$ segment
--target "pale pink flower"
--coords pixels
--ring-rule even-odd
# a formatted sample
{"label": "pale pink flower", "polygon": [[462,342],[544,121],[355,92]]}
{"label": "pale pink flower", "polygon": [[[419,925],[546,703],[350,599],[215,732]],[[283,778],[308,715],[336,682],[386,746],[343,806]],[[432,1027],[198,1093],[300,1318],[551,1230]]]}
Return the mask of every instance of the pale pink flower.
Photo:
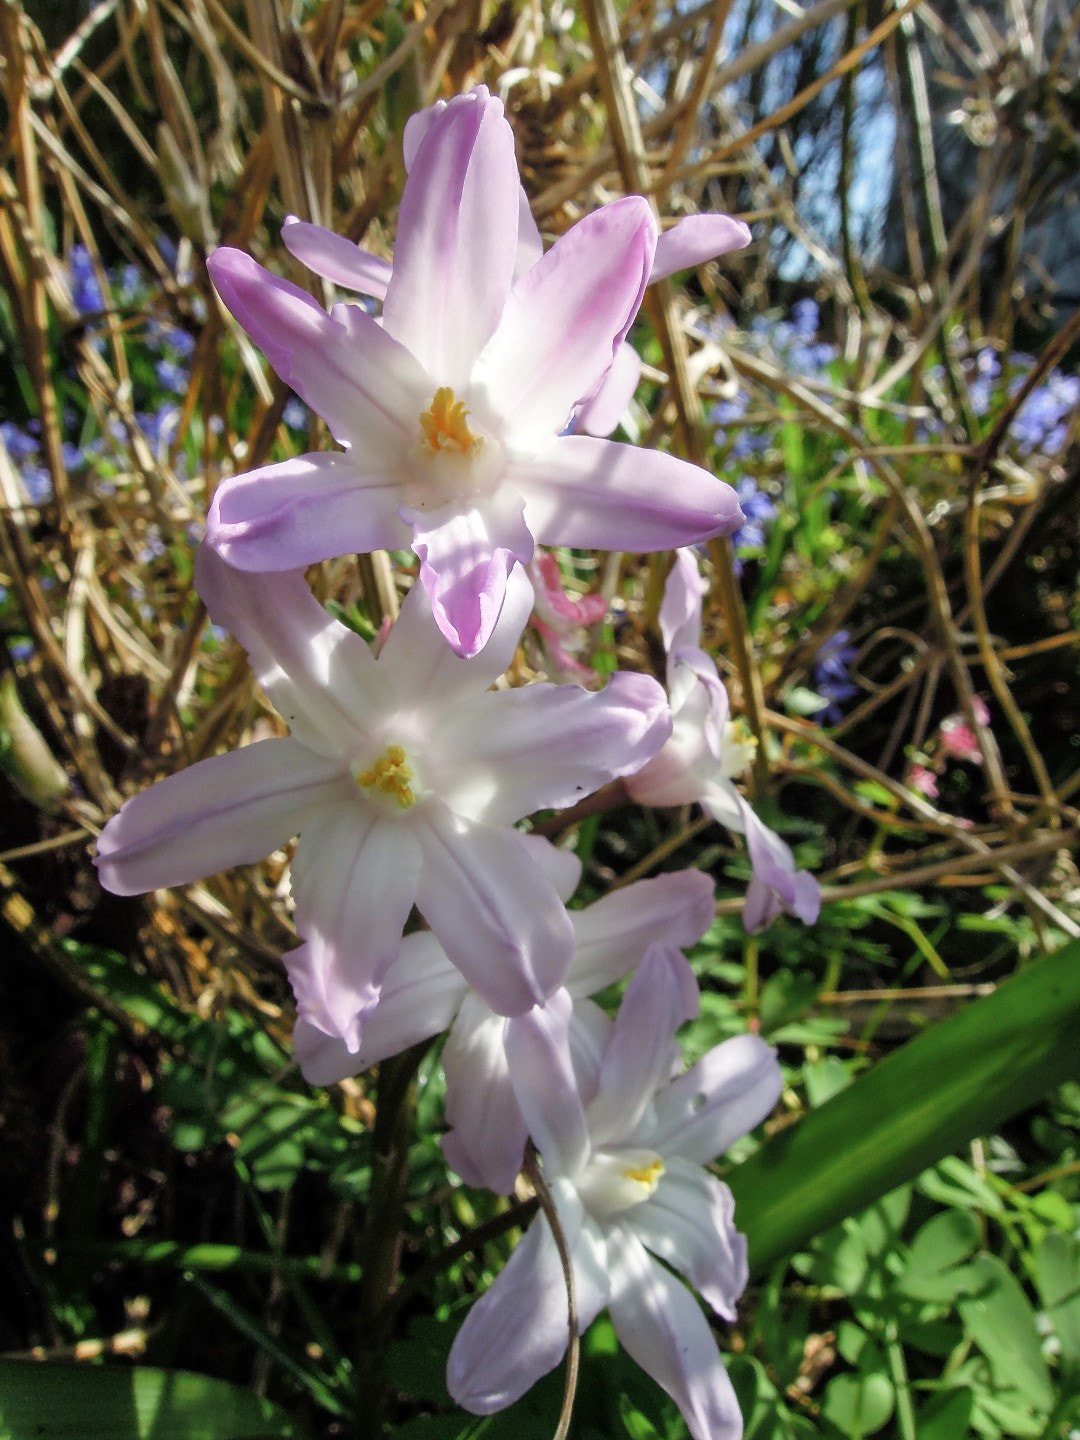
{"label": "pale pink flower", "polygon": [[[570,997],[561,991],[544,1006],[507,1024],[506,1049],[513,1086],[535,1142],[571,1256],[581,1331],[606,1307],[626,1351],[675,1399],[695,1440],[737,1440],[742,1427],[736,1399],[707,1320],[690,1293],[666,1267],[681,1271],[718,1315],[730,1321],[747,1278],[746,1243],[734,1228],[731,1191],[702,1167],[767,1116],[782,1088],[774,1051],[755,1035],[738,1036],[713,1049],[685,1074],[672,1078],[675,1028],[697,1011],[697,987],[685,959],[675,950],[657,945],[630,982],[615,1022],[602,1018],[590,1058],[571,1054]],[[486,1415],[508,1406],[558,1363],[567,1346],[567,1295],[559,1256],[548,1222],[538,1215],[501,1273],[469,1313],[449,1354],[447,1381],[451,1396],[472,1413]]]}
{"label": "pale pink flower", "polygon": [[[424,118],[399,211],[397,242],[380,323],[355,304],[336,305],[330,316],[305,291],[275,276],[240,251],[219,249],[207,263],[222,298],[280,374],[328,424],[342,451],[304,455],[228,479],[216,490],[206,538],[231,564],[246,569],[288,570],[346,552],[413,547],[439,629],[459,655],[474,655],[486,644],[502,607],[509,571],[532,558],[534,543],[641,551],[667,548],[735,530],[743,518],[733,488],[675,456],[562,432],[580,399],[596,392],[639,306],[657,247],[656,224],[644,198],[628,196],[586,216],[522,272],[521,195],[512,134],[499,102],[481,87]],[[313,248],[341,265],[341,252],[317,238]]]}
{"label": "pale pink flower", "polygon": [[981,765],[984,760],[974,730],[959,714],[946,717],[939,726],[939,746],[942,753],[953,759]]}
{"label": "pale pink flower", "polygon": [[[305,1078],[319,1086],[336,1082],[432,1036],[449,1031],[441,1056],[446,1078],[445,1117],[450,1130],[442,1139],[449,1164],[467,1183],[503,1193],[511,1191],[520,1168],[527,1135],[526,1122],[517,1103],[504,1046],[506,1022],[474,992],[430,933],[408,935],[384,982],[378,1004],[366,1020],[360,1050],[351,1054],[343,1042],[299,1020],[294,1033],[294,1050]],[[646,952],[658,941],[682,948],[700,939],[714,917],[713,881],[701,872],[689,870],[643,880],[613,892],[588,907],[568,912],[574,935],[574,952],[564,987],[575,1003],[570,1037],[575,1055],[592,1055],[598,1026],[595,1009],[585,998],[617,982],[642,963]],[[536,857],[564,901],[577,886],[581,867],[575,856],[534,839]]]}
{"label": "pale pink flower", "polygon": [[247,649],[257,678],[291,729],[290,738],[264,740],[184,769],[129,800],[99,837],[97,862],[104,887],[124,895],[188,882],[230,866],[254,862],[300,833],[291,873],[297,925],[306,943],[284,958],[303,1019],[355,1051],[387,970],[400,952],[403,927],[414,903],[471,985],[501,1014],[521,1013],[563,984],[574,948],[574,933],[562,902],[515,821],[539,808],[564,807],[648,758],[667,735],[670,723],[660,687],[644,676],[617,674],[601,694],[546,684],[490,692],[512,658],[533,597],[523,571],[513,576],[490,644],[479,658],[460,660],[442,642],[423,593],[414,586],[375,658],[363,640],[331,617],[311,594],[302,573],[245,575],[202,546],[196,560],[196,583],[213,619],[231,630]]}
{"label": "pale pink flower", "polygon": [[913,789],[930,799],[936,799],[939,795],[938,781],[935,772],[919,762],[914,762],[909,773],[908,783]]}
{"label": "pale pink flower", "polygon": [[629,795],[640,803],[653,806],[671,806],[698,803],[721,825],[745,836],[753,871],[743,911],[743,924],[752,934],[770,924],[782,911],[810,924],[816,920],[820,909],[820,888],[811,873],[797,869],[790,847],[759,818],[733,783],[753,759],[753,742],[742,739],[729,718],[729,698],[712,658],[700,648],[703,581],[693,552],[681,550],[668,580],[659,618],[668,658],[667,679],[673,726],[671,737],[647,765],[624,781]]}
{"label": "pale pink flower", "polygon": [[592,593],[576,600],[566,593],[557,559],[552,553],[538,548],[527,569],[535,591],[534,611],[530,621],[531,628],[539,638],[544,667],[551,678],[574,679],[586,684],[598,678],[594,670],[576,658],[575,652],[584,648],[588,642],[587,627],[605,618],[607,603],[603,596]]}

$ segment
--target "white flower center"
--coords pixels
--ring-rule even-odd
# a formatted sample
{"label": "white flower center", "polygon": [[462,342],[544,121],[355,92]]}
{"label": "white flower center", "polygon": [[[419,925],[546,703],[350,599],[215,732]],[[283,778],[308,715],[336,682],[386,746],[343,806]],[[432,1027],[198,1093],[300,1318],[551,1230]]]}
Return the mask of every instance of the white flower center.
{"label": "white flower center", "polygon": [[356,783],[368,796],[386,802],[392,810],[404,811],[410,809],[423,796],[418,794],[414,767],[404,747],[400,743],[393,742],[388,744],[379,756],[370,764],[359,764],[353,767],[352,774]]}
{"label": "white flower center", "polygon": [[428,407],[418,418],[419,439],[408,448],[404,462],[409,475],[404,486],[405,501],[411,508],[422,511],[439,508],[455,501],[465,500],[489,492],[497,480],[500,467],[501,448],[494,439],[468,423],[470,412],[451,387],[444,386],[437,389]]}
{"label": "white flower center", "polygon": [[642,1149],[626,1149],[615,1151],[595,1151],[577,1184],[579,1195],[587,1210],[597,1219],[604,1219],[638,1205],[651,1198],[665,1170],[663,1159],[654,1152]]}
{"label": "white flower center", "polygon": [[733,778],[743,774],[753,762],[757,748],[757,742],[741,720],[726,722],[721,743],[721,762],[723,775],[727,778]]}

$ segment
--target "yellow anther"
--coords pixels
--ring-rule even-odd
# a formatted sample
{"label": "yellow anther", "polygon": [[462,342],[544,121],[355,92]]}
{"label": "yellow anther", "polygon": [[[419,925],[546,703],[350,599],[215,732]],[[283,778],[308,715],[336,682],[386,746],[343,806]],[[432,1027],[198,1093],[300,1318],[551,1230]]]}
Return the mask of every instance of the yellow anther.
{"label": "yellow anther", "polygon": [[626,1178],[646,1186],[653,1190],[666,1169],[662,1159],[658,1158],[647,1166],[640,1168],[630,1168],[622,1172]]}
{"label": "yellow anther", "polygon": [[463,402],[456,399],[451,387],[440,387],[436,391],[428,409],[420,415],[419,420],[424,442],[429,451],[434,454],[449,451],[468,455],[482,444],[482,439],[471,431],[467,423],[468,410]]}
{"label": "yellow anther", "polygon": [[384,753],[367,769],[355,775],[356,783],[363,788],[370,789],[395,801],[403,810],[412,807],[416,798],[409,783],[414,779],[412,768],[406,763],[406,752],[400,744],[389,744]]}

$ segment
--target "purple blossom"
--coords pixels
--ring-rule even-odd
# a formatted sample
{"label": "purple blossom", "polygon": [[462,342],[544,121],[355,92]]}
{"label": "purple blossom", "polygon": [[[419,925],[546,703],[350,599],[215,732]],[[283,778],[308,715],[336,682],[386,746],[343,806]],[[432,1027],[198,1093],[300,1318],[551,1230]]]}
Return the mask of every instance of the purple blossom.
{"label": "purple blossom", "polygon": [[[509,572],[532,557],[534,543],[637,550],[661,549],[731,532],[742,518],[733,489],[698,468],[671,455],[561,432],[580,398],[596,392],[637,311],[657,250],[656,222],[642,197],[626,197],[588,215],[523,271],[521,194],[512,133],[498,101],[480,88],[412,121],[405,137],[411,158],[381,326],[355,304],[337,305],[329,317],[305,291],[275,277],[241,252],[219,249],[208,263],[220,294],[286,382],[327,421],[343,451],[304,455],[227,480],[217,490],[208,519],[208,539],[232,565],[249,569],[291,569],[349,551],[413,547],[439,629],[459,655],[481,651],[501,611]],[[318,231],[324,266],[362,263],[358,247]]]}
{"label": "purple blossom", "polygon": [[290,724],[290,738],[262,740],[182,770],[127,801],[99,837],[97,862],[102,885],[121,895],[185,883],[232,865],[251,863],[300,833],[292,870],[297,926],[306,943],[285,959],[302,1019],[355,1050],[387,972],[400,953],[404,925],[414,903],[455,965],[490,1006],[501,1014],[522,1013],[564,982],[573,949],[573,931],[563,905],[515,822],[538,808],[562,807],[648,759],[671,729],[661,689],[649,677],[619,673],[601,694],[552,684],[488,692],[511,660],[533,599],[525,574],[515,572],[489,646],[477,659],[460,660],[442,643],[422,591],[415,586],[375,658],[362,639],[328,615],[309,590],[302,573],[252,574],[233,569],[203,545],[196,558],[195,580],[214,622],[225,624],[245,645],[261,685]]}
{"label": "purple blossom", "polygon": [[[687,1073],[672,1079],[675,1028],[698,1011],[697,987],[679,951],[657,945],[629,984],[615,1022],[597,1013],[589,1053],[573,1052],[570,997],[565,991],[505,1028],[507,1065],[517,1100],[543,1161],[544,1175],[570,1255],[581,1331],[606,1307],[627,1353],[677,1402],[694,1440],[736,1440],[743,1432],[737,1401],[707,1321],[688,1290],[667,1267],[680,1271],[720,1317],[731,1320],[747,1278],[746,1242],[734,1228],[731,1192],[703,1166],[763,1119],[778,1098],[783,1080],[774,1053],[758,1036],[741,1035],[713,1049]],[[567,1299],[560,1258],[548,1222],[538,1215],[501,1273],[469,1313],[448,1356],[447,1382],[451,1395],[470,1412],[484,1416],[505,1408],[558,1363],[568,1345]]]}
{"label": "purple blossom", "polygon": [[95,315],[105,309],[105,301],[90,252],[84,244],[76,243],[72,248],[69,260],[69,266],[72,301],[79,316]]}

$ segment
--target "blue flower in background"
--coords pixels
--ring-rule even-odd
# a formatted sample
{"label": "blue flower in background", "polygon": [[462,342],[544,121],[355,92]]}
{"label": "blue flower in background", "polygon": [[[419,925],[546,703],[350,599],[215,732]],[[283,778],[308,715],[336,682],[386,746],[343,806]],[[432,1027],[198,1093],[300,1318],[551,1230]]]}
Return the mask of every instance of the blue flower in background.
{"label": "blue flower in background", "polygon": [[70,270],[72,300],[79,315],[84,316],[100,312],[105,309],[105,301],[89,251],[86,246],[78,243],[72,247],[69,264]]}
{"label": "blue flower in background", "polygon": [[841,628],[819,648],[814,660],[812,687],[827,703],[820,715],[823,724],[834,725],[843,717],[843,704],[859,693],[859,687],[850,680],[850,668],[858,653],[858,648],[850,643],[850,631]]}
{"label": "blue flower in background", "polygon": [[745,522],[731,537],[736,549],[754,549],[764,547],[766,540],[766,528],[776,516],[776,507],[771,498],[759,489],[751,477],[740,477],[735,486],[741,508],[746,518]]}
{"label": "blue flower in background", "polygon": [[308,408],[295,394],[286,402],[283,412],[283,420],[288,428],[295,431],[306,431],[308,427],[308,422],[309,413]]}

